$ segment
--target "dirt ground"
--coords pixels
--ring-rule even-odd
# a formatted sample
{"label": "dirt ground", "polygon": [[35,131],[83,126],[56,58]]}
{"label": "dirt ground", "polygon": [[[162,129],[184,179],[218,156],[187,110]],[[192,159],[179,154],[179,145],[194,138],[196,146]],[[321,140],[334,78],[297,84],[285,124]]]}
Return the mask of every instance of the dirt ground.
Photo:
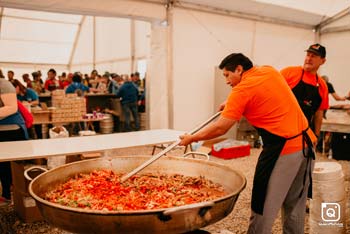
{"label": "dirt ground", "polygon": [[[214,157],[210,157],[210,160],[224,164],[234,169],[241,171],[247,177],[247,186],[241,193],[232,213],[220,221],[212,225],[203,228],[201,233],[233,234],[241,234],[246,233],[249,221],[250,211],[250,203],[253,177],[256,163],[261,149],[251,149],[251,155],[249,156],[229,160],[225,160]],[[34,234],[38,233],[53,234],[67,234],[67,232],[51,226],[44,221],[29,223],[25,223],[19,219],[14,210],[13,205],[5,207],[0,207],[0,233],[5,234]],[[109,155],[150,155],[152,151],[152,147],[140,147],[136,148],[133,148],[111,151]],[[348,189],[350,169],[348,161],[337,161],[342,165],[345,176],[347,189]],[[272,233],[274,234],[278,234],[282,233],[281,228],[281,219],[279,215],[275,222]],[[317,161],[335,161],[319,154],[317,155]],[[305,233],[309,233],[308,215],[307,213],[305,221]],[[183,150],[178,149],[171,152],[171,154],[177,156],[182,154]],[[347,227],[350,227],[349,218],[347,221]],[[346,233],[350,233],[350,229],[347,229]],[[349,200],[349,195],[346,199]]]}

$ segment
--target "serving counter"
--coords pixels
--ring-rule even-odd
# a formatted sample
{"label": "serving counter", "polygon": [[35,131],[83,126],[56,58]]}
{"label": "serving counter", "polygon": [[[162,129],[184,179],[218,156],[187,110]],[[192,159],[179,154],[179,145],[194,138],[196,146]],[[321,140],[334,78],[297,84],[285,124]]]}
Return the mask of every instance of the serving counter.
{"label": "serving counter", "polygon": [[321,131],[335,132],[346,133],[350,133],[350,110],[344,109],[331,109],[327,111],[326,116],[327,118],[323,120],[321,128]]}
{"label": "serving counter", "polygon": [[115,149],[158,144],[170,142],[178,140],[179,135],[184,133],[181,131],[166,129],[158,129],[156,130],[150,130],[133,132],[109,134],[91,136],[64,138],[21,141],[9,142],[0,142],[0,147],[1,151],[0,156],[0,161],[8,161],[21,160],[36,159],[46,157],[68,155],[73,155],[91,152],[102,152]]}

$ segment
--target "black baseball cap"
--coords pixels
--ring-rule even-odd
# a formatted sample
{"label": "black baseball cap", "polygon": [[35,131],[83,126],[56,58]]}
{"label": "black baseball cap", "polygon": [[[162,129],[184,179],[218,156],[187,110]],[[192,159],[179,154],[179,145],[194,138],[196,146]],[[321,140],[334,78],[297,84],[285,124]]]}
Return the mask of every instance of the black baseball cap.
{"label": "black baseball cap", "polygon": [[305,51],[313,53],[321,57],[321,58],[325,58],[326,56],[326,48],[323,46],[317,43],[316,44],[310,45],[308,49]]}

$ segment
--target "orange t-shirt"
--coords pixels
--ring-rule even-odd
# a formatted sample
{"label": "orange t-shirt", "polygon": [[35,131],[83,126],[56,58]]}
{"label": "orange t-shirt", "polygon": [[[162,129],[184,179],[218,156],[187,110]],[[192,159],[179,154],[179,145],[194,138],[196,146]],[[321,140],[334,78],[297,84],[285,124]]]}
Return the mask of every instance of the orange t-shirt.
{"label": "orange t-shirt", "polygon": [[[265,129],[271,133],[282,137],[289,138],[299,134],[308,127],[308,122],[301,109],[294,95],[281,74],[271,66],[263,66],[261,67],[254,67],[243,73],[240,83],[233,88],[227,100],[226,105],[222,113],[223,117],[239,121],[242,115],[254,126]],[[302,137],[300,136],[287,141],[283,149],[281,154],[288,154],[296,152],[302,149]],[[308,133],[312,141],[316,141],[316,137],[310,129]]]}
{"label": "orange t-shirt", "polygon": [[[303,69],[301,66],[291,66],[293,67],[288,67],[283,69],[279,72],[283,75],[291,89],[293,89],[299,82],[301,78]],[[329,109],[329,105],[328,90],[326,82],[318,75],[319,93],[322,100],[321,104],[320,105],[319,110],[325,110]],[[312,74],[308,72],[304,71],[303,78],[302,78],[305,83],[315,86],[317,85],[317,82],[316,75]]]}

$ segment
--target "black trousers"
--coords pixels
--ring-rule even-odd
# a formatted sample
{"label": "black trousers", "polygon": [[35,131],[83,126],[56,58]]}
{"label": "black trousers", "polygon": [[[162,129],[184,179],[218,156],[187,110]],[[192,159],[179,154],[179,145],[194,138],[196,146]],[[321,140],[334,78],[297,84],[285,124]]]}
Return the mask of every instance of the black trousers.
{"label": "black trousers", "polygon": [[[10,162],[0,162],[0,179],[2,188],[2,197],[3,197],[7,199],[11,199],[11,188],[12,180],[11,167]],[[25,135],[22,129],[20,128],[16,130],[6,131],[0,131],[0,142],[10,141],[14,141],[25,140]],[[1,155],[0,157],[0,161],[1,161]]]}

